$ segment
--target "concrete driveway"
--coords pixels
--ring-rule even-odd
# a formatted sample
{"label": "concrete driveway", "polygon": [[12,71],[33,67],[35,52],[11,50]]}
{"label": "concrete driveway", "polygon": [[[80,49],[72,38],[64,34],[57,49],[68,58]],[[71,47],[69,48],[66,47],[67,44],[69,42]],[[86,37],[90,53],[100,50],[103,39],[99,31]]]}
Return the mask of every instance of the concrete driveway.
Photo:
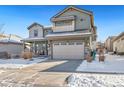
{"label": "concrete driveway", "polygon": [[68,60],[48,60],[40,63],[36,64],[35,64],[31,66],[20,69],[0,69],[0,86],[11,87],[9,86],[14,87],[33,87],[31,86],[36,87],[53,87],[66,86],[65,81],[67,77],[73,73],[73,70],[75,73],[75,70],[80,63],[81,61],[77,60],[79,61],[73,60],[74,61]]}
{"label": "concrete driveway", "polygon": [[57,65],[47,69],[46,69],[41,72],[75,72],[77,68],[82,62],[82,60],[64,60],[63,59],[64,63]]}

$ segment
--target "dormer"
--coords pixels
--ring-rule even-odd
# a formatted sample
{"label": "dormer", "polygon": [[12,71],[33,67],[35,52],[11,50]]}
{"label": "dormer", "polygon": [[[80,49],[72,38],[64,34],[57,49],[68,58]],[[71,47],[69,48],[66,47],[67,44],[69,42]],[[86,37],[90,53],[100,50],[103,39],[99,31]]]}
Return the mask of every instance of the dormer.
{"label": "dormer", "polygon": [[43,26],[37,23],[34,23],[28,27],[29,33],[29,38],[43,38],[45,36],[43,34],[45,33],[43,32],[44,30]]}

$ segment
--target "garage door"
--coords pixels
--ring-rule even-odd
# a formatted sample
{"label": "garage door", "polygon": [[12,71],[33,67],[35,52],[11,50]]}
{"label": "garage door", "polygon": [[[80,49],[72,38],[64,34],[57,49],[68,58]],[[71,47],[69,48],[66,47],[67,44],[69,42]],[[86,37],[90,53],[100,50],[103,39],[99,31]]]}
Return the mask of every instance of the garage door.
{"label": "garage door", "polygon": [[59,42],[61,41],[57,42],[58,41],[54,42],[53,43],[53,58],[56,59],[83,59],[84,57],[84,43],[80,41],[63,41]]}

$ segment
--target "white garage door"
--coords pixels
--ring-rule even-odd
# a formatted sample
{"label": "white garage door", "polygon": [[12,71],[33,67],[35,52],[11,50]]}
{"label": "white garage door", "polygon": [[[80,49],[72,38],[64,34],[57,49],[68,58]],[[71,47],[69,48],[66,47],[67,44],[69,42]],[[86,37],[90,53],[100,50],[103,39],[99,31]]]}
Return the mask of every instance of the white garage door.
{"label": "white garage door", "polygon": [[53,43],[53,58],[56,59],[83,59],[84,57],[84,43],[81,41],[71,41],[65,42],[67,41],[63,41],[59,42],[61,41],[57,42],[58,41],[54,42]]}

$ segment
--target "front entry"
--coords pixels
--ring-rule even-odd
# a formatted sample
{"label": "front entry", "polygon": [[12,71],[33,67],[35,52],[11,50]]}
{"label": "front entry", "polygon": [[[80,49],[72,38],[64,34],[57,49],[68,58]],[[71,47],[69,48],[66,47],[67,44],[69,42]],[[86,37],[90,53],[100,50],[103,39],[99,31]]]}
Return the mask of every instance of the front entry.
{"label": "front entry", "polygon": [[47,55],[47,42],[38,42],[34,41],[36,42],[31,43],[31,47],[30,51],[34,53],[36,55]]}

